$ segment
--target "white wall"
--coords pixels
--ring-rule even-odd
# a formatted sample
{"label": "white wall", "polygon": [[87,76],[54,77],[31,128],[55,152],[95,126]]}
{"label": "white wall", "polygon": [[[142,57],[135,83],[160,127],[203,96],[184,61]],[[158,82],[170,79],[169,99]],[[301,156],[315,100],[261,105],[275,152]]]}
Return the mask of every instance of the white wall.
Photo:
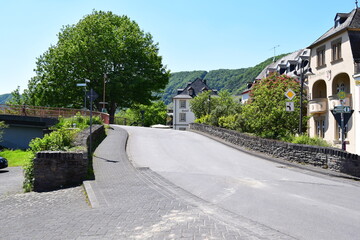
{"label": "white wall", "polygon": [[[189,126],[189,123],[193,123],[195,120],[195,116],[193,112],[191,111],[190,106],[190,102],[191,98],[184,99],[178,98],[174,98],[173,101],[174,110],[173,115],[173,125],[174,129],[179,130],[184,128],[187,130]],[[182,113],[186,114],[186,120],[185,122],[181,121],[180,120],[180,113]],[[181,100],[186,101],[186,105],[185,108],[181,108],[180,106],[180,102]]]}

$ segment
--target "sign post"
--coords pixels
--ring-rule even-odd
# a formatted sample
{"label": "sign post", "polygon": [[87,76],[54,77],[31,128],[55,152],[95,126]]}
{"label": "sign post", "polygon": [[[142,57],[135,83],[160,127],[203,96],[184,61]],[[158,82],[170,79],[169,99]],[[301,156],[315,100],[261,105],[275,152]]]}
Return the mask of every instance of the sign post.
{"label": "sign post", "polygon": [[331,110],[331,111],[337,122],[340,126],[341,130],[341,138],[342,150],[346,151],[345,134],[345,127],[352,115],[354,111],[355,110],[351,110],[350,106],[335,106],[333,110]]}
{"label": "sign post", "polygon": [[89,89],[91,90],[87,92],[87,97],[89,98],[90,102],[90,128],[89,149],[89,153],[91,157],[92,151],[92,110],[93,102],[97,97],[98,99],[98,95],[93,89]]}

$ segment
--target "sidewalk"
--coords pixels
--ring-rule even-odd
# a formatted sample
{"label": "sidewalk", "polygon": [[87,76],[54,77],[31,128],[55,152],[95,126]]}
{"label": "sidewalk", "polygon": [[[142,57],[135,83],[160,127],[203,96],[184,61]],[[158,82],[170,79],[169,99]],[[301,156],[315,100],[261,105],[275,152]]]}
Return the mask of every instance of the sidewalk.
{"label": "sidewalk", "polygon": [[106,224],[113,224],[117,231],[108,231],[104,237],[115,239],[292,239],[291,237],[245,218],[228,212],[198,198],[172,184],[147,168],[136,169],[129,161],[125,152],[125,148],[127,137],[126,131],[115,125],[113,130],[109,130],[107,137],[96,150],[93,163],[96,180],[86,182],[85,186],[93,209],[104,211],[112,220]]}

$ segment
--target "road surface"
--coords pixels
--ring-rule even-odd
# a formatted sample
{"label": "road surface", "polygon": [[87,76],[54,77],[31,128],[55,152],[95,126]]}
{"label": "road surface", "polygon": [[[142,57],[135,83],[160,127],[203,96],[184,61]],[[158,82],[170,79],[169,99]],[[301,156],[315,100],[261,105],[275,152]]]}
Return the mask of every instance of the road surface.
{"label": "road surface", "polygon": [[148,167],[173,183],[200,198],[238,215],[298,239],[360,239],[360,184],[355,181],[329,177],[262,159],[242,152],[193,132],[120,126],[129,132],[129,137],[127,151],[130,159],[136,167]]}

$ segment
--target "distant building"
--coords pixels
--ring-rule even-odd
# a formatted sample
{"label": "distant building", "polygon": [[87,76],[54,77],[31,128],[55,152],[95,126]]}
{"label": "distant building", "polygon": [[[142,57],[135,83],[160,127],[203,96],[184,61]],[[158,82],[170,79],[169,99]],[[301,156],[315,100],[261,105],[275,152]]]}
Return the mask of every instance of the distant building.
{"label": "distant building", "polygon": [[[325,33],[313,43],[309,47],[311,51],[310,63],[315,75],[309,77],[309,90],[310,94],[309,111],[311,117],[309,121],[309,132],[310,136],[317,136],[324,139],[338,147],[341,147],[341,129],[331,112],[338,105],[349,106],[354,112],[346,127],[346,150],[353,153],[360,154],[360,114],[359,116],[360,105],[360,9],[357,8],[349,13],[337,13],[334,18],[333,27]],[[344,97],[343,100],[339,95]]]}
{"label": "distant building", "polygon": [[210,89],[208,85],[207,85],[205,80],[198,78],[193,81],[194,82],[189,82],[185,89],[178,89],[177,94],[173,99],[173,128],[177,130],[188,130],[189,123],[193,123],[195,119],[195,115],[190,108],[190,100],[195,97],[200,93],[206,91],[212,91],[211,95],[217,95],[217,90]]}
{"label": "distant building", "polygon": [[247,87],[242,93],[242,103],[246,103],[250,99],[250,95],[253,83],[257,82],[275,72],[281,74],[285,74],[291,77],[298,78],[294,73],[300,67],[299,63],[302,61],[301,67],[305,68],[305,69],[309,67],[310,49],[301,49],[285,56],[270,64],[264,68],[260,74],[256,77],[252,83],[248,83]]}

